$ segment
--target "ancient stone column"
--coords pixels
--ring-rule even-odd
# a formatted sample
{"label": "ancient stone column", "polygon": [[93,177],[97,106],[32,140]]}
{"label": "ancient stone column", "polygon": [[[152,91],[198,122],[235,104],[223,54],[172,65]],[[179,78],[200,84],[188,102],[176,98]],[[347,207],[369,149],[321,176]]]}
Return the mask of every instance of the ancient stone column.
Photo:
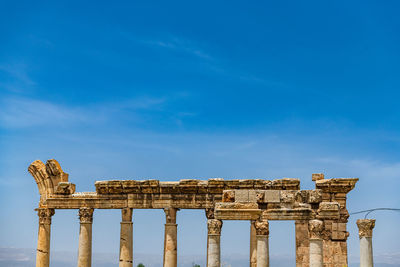
{"label": "ancient stone column", "polygon": [[255,223],[256,222],[252,221],[250,223],[250,267],[256,267],[257,261],[257,245],[256,232]]}
{"label": "ancient stone column", "polygon": [[310,245],[310,254],[309,258],[310,262],[310,267],[323,267],[323,245],[322,232],[324,228],[323,221],[319,220],[310,220],[309,223]]}
{"label": "ancient stone column", "polygon": [[207,250],[207,267],[220,267],[220,239],[222,224],[223,224],[221,220],[213,219],[208,219],[207,222],[208,229]]}
{"label": "ancient stone column", "polygon": [[177,267],[177,233],[176,214],[178,209],[174,208],[165,208],[164,211],[166,215],[165,233],[164,240],[164,249],[163,266],[166,267]]}
{"label": "ancient stone column", "polygon": [[39,218],[39,222],[38,241],[36,259],[36,267],[49,267],[50,244],[51,221],[51,219],[55,212],[54,209],[45,209],[39,208],[37,210]]}
{"label": "ancient stone column", "polygon": [[120,237],[120,250],[119,267],[132,267],[133,265],[133,234],[132,213],[132,209],[130,208],[125,208],[121,210],[122,212],[122,217]]}
{"label": "ancient stone column", "polygon": [[372,239],[372,233],[373,229],[375,226],[375,220],[371,219],[360,219],[356,222],[359,229],[360,247],[360,266],[363,267],[373,267],[373,260]]}
{"label": "ancient stone column", "polygon": [[257,249],[257,253],[256,266],[259,267],[269,267],[269,240],[268,242],[269,236],[269,224],[267,220],[257,220],[259,221],[255,221],[254,225],[256,232]]}
{"label": "ancient stone column", "polygon": [[93,214],[94,210],[91,208],[79,208],[80,226],[79,242],[78,255],[78,267],[91,267],[92,251],[92,230]]}

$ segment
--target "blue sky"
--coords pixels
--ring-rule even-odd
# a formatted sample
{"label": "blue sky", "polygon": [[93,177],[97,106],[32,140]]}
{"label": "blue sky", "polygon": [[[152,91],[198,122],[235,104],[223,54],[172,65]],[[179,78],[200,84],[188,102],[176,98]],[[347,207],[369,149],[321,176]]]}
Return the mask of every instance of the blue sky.
{"label": "blue sky", "polygon": [[[0,247],[36,247],[37,217],[33,211],[38,201],[38,192],[33,179],[27,172],[28,164],[37,159],[57,158],[79,191],[93,191],[95,180],[116,178],[125,179],[153,178],[163,180],[218,177],[233,178],[267,178],[300,177],[303,188],[313,188],[311,173],[324,172],[327,177],[359,177],[360,181],[348,199],[350,211],[379,207],[400,207],[400,110],[399,106],[400,66],[399,1],[275,1],[231,2],[147,1],[92,2],[58,1],[2,1],[0,7],[0,199],[5,204],[0,219]],[[159,211],[138,211],[135,217],[135,245],[141,253],[162,248],[163,213]],[[186,211],[179,214],[181,253],[200,254],[205,252],[205,221],[203,213]],[[379,213],[372,214],[377,220],[374,243],[376,253],[400,253],[399,213]],[[96,211],[94,239],[99,241],[94,246],[95,252],[118,250],[118,230],[120,217],[117,211]],[[52,243],[54,250],[73,250],[77,248],[78,222],[75,212],[59,211],[54,218]],[[248,225],[241,223],[225,223],[222,253],[248,253]],[[271,225],[271,253],[294,253],[294,225],[289,223]],[[358,256],[358,242],[354,216],[350,221],[349,253]],[[290,233],[287,239],[280,239],[278,233]],[[187,246],[194,240],[199,243],[199,247]]]}

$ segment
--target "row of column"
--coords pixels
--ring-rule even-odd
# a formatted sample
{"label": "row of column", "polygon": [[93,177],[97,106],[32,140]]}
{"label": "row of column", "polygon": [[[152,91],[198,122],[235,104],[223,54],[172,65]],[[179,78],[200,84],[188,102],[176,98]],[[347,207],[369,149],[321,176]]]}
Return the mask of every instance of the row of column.
{"label": "row of column", "polygon": [[[78,253],[78,267],[90,267],[92,259],[92,231],[93,215],[94,209],[90,208],[79,208],[80,227]],[[49,267],[51,218],[55,214],[54,209],[38,209],[39,223],[38,241],[36,263],[36,267]],[[133,267],[133,234],[132,209],[126,208],[122,210],[122,217],[120,237],[119,267]],[[164,267],[177,267],[177,232],[176,215],[177,209],[173,208],[164,209],[166,216],[164,245]]]}
{"label": "row of column", "polygon": [[[250,234],[250,267],[269,267],[269,224],[267,220],[251,221]],[[78,267],[90,267],[92,256],[92,236],[93,208],[79,208],[80,227],[78,255]],[[36,267],[49,267],[50,241],[50,231],[51,219],[54,214],[54,209],[38,209],[39,223],[38,244],[36,262]],[[178,209],[174,208],[165,208],[166,220],[165,226],[163,267],[177,267],[177,233],[176,214]],[[120,250],[119,267],[133,267],[133,240],[132,209],[126,208],[122,210],[122,217],[120,237]],[[207,267],[221,267],[220,239],[222,226],[222,221],[214,218],[212,210],[206,210],[208,234],[207,241]],[[375,220],[369,220],[365,219],[356,221],[359,229],[360,245],[360,266],[367,267],[373,267],[372,244],[372,230],[375,225]],[[323,267],[323,232],[324,228],[323,221],[317,220],[309,220],[310,248],[310,267]]]}

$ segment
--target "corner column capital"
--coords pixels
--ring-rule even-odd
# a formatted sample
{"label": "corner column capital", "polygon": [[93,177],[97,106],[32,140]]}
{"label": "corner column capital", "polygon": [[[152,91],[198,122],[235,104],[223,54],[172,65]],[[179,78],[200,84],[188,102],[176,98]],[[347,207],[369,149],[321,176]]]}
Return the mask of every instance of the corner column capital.
{"label": "corner column capital", "polygon": [[268,236],[269,234],[269,224],[268,220],[257,220],[253,222],[254,226],[256,230],[256,235],[261,235]]}
{"label": "corner column capital", "polygon": [[319,220],[310,220],[308,226],[310,237],[310,239],[322,239],[323,237],[324,224],[323,221]]}
{"label": "corner column capital", "polygon": [[208,235],[219,235],[221,234],[221,230],[223,223],[221,220],[215,219],[208,219],[207,222],[208,231]]}
{"label": "corner column capital", "polygon": [[365,237],[372,237],[373,229],[375,226],[375,219],[358,219],[356,223],[358,227],[359,231],[359,236],[360,238]]}
{"label": "corner column capital", "polygon": [[90,223],[90,225],[93,221],[93,215],[94,209],[92,208],[81,208],[80,207],[79,212],[80,223]]}
{"label": "corner column capital", "polygon": [[39,218],[39,224],[51,224],[51,220],[53,215],[55,214],[55,210],[54,209],[44,208],[43,208],[34,209],[37,211]]}

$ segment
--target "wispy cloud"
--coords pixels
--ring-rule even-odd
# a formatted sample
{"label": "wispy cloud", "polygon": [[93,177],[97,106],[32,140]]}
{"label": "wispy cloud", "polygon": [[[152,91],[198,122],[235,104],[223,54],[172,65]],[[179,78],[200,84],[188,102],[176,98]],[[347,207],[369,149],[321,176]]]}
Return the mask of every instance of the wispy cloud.
{"label": "wispy cloud", "polygon": [[[166,97],[157,97],[143,96],[115,102],[104,102],[93,104],[87,104],[83,106],[77,105],[68,105],[41,100],[28,98],[12,97],[5,98],[0,101],[2,107],[0,110],[0,127],[5,128],[23,128],[37,126],[44,126],[55,127],[88,124],[92,125],[105,123],[114,120],[121,120],[121,117],[129,118],[130,122],[135,121],[140,123],[142,115],[148,112],[163,113],[166,104],[170,99]],[[184,113],[179,112],[171,115],[173,119],[180,118],[191,115]]]}
{"label": "wispy cloud", "polygon": [[180,51],[194,56],[205,60],[213,60],[214,58],[208,53],[201,48],[192,41],[187,40],[187,39],[175,37],[171,37],[166,40],[153,40],[143,41],[143,43],[150,45],[173,50]]}
{"label": "wispy cloud", "polygon": [[32,80],[32,79],[28,74],[28,65],[21,63],[9,63],[5,64],[0,64],[0,74],[2,71],[4,76],[4,73],[6,77],[0,83],[0,88],[13,92],[21,92],[36,85],[36,82]]}
{"label": "wispy cloud", "polygon": [[49,125],[58,126],[68,124],[72,122],[83,121],[85,120],[85,113],[76,108],[66,107],[59,105],[39,100],[23,98],[7,98],[1,102],[3,107],[0,111],[0,118],[1,126],[9,128],[20,128],[43,125]]}
{"label": "wispy cloud", "polygon": [[227,63],[222,59],[207,49],[203,43],[203,45],[198,42],[183,37],[179,37],[171,34],[162,37],[146,38],[140,38],[127,31],[119,31],[120,35],[132,42],[143,44],[148,46],[186,54],[194,58],[198,59],[201,64],[203,64],[204,69],[214,74],[224,78],[237,80],[245,83],[254,84],[270,88],[283,88],[287,87],[287,84],[272,79],[268,77],[260,77],[235,67],[232,63]]}

